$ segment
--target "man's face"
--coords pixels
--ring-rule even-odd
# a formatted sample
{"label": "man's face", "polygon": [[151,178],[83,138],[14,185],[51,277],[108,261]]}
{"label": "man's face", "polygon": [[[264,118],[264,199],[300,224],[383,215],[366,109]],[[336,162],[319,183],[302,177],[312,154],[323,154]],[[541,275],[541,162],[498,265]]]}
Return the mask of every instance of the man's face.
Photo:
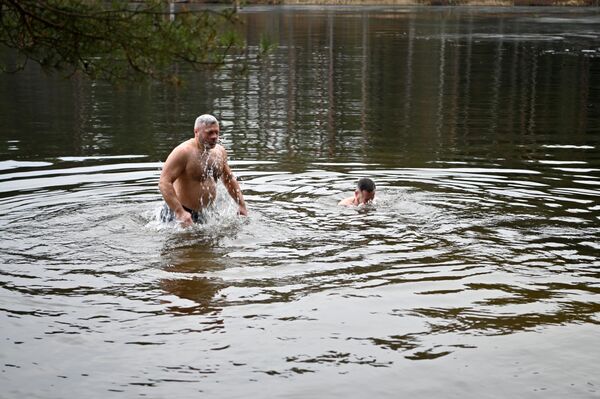
{"label": "man's face", "polygon": [[200,141],[206,148],[211,149],[215,147],[218,143],[220,130],[219,125],[216,123],[211,125],[201,125],[198,129],[197,133]]}
{"label": "man's face", "polygon": [[375,196],[375,191],[360,190],[356,190],[356,195],[359,204],[366,204],[371,203]]}

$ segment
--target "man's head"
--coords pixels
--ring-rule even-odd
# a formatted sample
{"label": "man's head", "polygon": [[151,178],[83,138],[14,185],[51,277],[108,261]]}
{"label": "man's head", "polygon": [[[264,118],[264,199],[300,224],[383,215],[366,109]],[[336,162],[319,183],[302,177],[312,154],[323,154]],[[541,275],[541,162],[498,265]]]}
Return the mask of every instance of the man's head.
{"label": "man's head", "polygon": [[195,122],[194,127],[194,133],[196,138],[199,142],[202,145],[206,148],[211,149],[215,147],[218,142],[220,130],[218,121],[213,115],[205,114],[198,117]]}
{"label": "man's head", "polygon": [[365,204],[369,203],[374,199],[376,187],[374,182],[368,178],[361,178],[357,184],[357,188],[355,191],[355,197],[359,205],[360,204]]}

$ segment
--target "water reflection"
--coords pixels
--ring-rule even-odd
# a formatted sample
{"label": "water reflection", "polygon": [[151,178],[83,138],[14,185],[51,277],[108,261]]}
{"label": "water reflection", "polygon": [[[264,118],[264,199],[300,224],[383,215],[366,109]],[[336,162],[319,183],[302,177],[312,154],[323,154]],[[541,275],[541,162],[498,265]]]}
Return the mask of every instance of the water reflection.
{"label": "water reflection", "polygon": [[[249,74],[240,78],[225,71],[216,77],[216,86],[210,76],[190,75],[187,86],[181,89],[148,86],[112,93],[112,88],[75,79],[66,84],[52,80],[41,81],[35,71],[28,71],[28,79],[2,79],[3,92],[17,94],[17,102],[41,110],[39,116],[3,113],[4,125],[2,155],[35,154],[61,157],[63,148],[69,148],[69,154],[93,154],[103,152],[145,154],[158,161],[177,143],[190,135],[190,124],[199,108],[212,111],[231,126],[223,131],[237,152],[261,160],[286,160],[293,165],[305,157],[357,161],[398,162],[421,166],[437,153],[458,158],[489,157],[483,144],[491,141],[503,146],[561,143],[567,132],[577,146],[587,144],[586,132],[599,128],[590,114],[600,101],[592,88],[598,36],[589,32],[589,22],[598,18],[596,13],[573,12],[570,25],[530,17],[529,12],[518,13],[489,11],[481,15],[467,10],[452,11],[358,10],[344,13],[288,10],[271,13],[254,12],[251,7],[242,13],[250,45],[258,42],[261,30],[279,39],[279,48],[270,59],[251,65]],[[23,133],[40,129],[46,132],[50,146],[45,146]],[[184,99],[199,97],[194,93],[212,93],[190,104]],[[49,92],[55,93],[61,101],[48,101]],[[15,102],[5,98],[3,110]],[[54,118],[64,121],[57,126]]]}
{"label": "water reflection", "polygon": [[[191,237],[184,238],[175,236],[171,240],[166,242],[161,254],[162,270],[166,273],[167,277],[160,280],[159,288],[181,299],[188,301],[188,303],[182,303],[178,300],[166,307],[166,311],[181,315],[217,313],[220,309],[216,297],[225,284],[215,279],[203,277],[207,273],[217,271],[225,267],[220,260],[222,255],[213,251],[211,245],[215,237],[211,237],[200,241]],[[163,303],[169,303],[168,300],[163,299]],[[195,233],[184,233],[186,235],[190,235]],[[198,233],[197,228],[194,232]],[[221,320],[218,324],[222,324]]]}
{"label": "water reflection", "polygon": [[[333,14],[317,14],[308,25],[294,26],[298,33],[293,39],[279,27],[292,25],[298,14],[282,12],[273,16],[258,16],[278,20],[271,29],[282,36],[287,55],[281,62],[257,67],[261,76],[271,74],[273,68],[285,68],[287,73],[279,75],[277,85],[293,91],[296,96],[281,97],[284,113],[264,115],[270,120],[269,129],[280,131],[282,136],[294,138],[303,151],[317,157],[348,157],[348,148],[361,149],[359,159],[377,159],[394,154],[394,159],[423,163],[403,147],[409,141],[416,150],[418,144],[433,146],[434,151],[446,154],[453,148],[465,149],[465,144],[476,150],[487,136],[511,146],[533,135],[539,139],[547,139],[537,133],[550,134],[558,126],[545,123],[556,113],[576,112],[578,120],[589,121],[581,102],[556,101],[545,88],[556,71],[555,59],[545,52],[549,45],[565,46],[536,40],[522,30],[528,29],[522,19],[510,15],[488,16],[492,22],[488,28],[497,32],[491,37],[484,33],[473,33],[473,26],[480,22],[470,13],[431,14],[440,24],[425,24],[410,13],[399,14],[391,19],[375,12],[333,18]],[[598,101],[589,97],[589,78],[593,59],[581,52],[569,58],[559,81],[552,80],[564,97],[572,93],[586,103]],[[322,54],[328,62],[310,62],[310,69],[296,62],[287,63],[287,59],[297,60],[306,51],[314,48],[316,44],[322,45]],[[308,104],[317,119],[306,127],[303,118],[289,118],[303,108],[298,103]],[[314,81],[318,92],[329,94],[321,97],[321,103],[312,102]],[[249,97],[246,106],[250,109],[264,106]],[[344,96],[344,101],[336,104],[333,92]],[[474,56],[483,58],[474,66],[471,61]],[[579,134],[585,133],[586,126],[577,126]],[[323,143],[318,148],[311,148],[310,142]],[[362,76],[363,79],[342,79],[346,76]],[[366,25],[366,17],[379,23]],[[467,118],[474,111],[479,118]],[[286,81],[285,76],[293,76],[293,81]],[[540,36],[550,41],[554,36]],[[371,72],[366,83],[366,70]],[[574,67],[578,73],[567,72]],[[263,115],[258,108],[255,115]],[[282,122],[279,128],[273,122]],[[393,152],[383,150],[392,147]],[[256,137],[255,143],[263,141]]]}

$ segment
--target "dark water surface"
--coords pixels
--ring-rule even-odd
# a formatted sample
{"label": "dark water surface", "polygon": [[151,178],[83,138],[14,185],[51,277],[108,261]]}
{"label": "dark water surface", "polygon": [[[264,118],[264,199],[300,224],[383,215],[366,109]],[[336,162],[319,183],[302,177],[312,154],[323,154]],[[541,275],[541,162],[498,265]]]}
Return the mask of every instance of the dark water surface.
{"label": "dark water surface", "polygon": [[[66,81],[31,68],[19,76],[0,76],[0,398],[130,397],[315,398],[459,397],[464,398],[600,398],[600,203],[600,13],[598,9],[366,8],[256,8],[241,11],[252,52],[265,30],[279,46],[270,59],[252,63],[246,76],[227,72],[186,74],[183,88],[154,85],[115,89],[79,78]],[[208,224],[185,230],[155,220],[162,200],[156,186],[162,163],[173,146],[191,136],[194,117],[209,111],[223,121],[222,138],[249,205],[250,218],[240,221],[223,187]],[[356,179],[371,176],[378,185],[376,206],[358,209],[340,208],[335,203],[351,193]]]}

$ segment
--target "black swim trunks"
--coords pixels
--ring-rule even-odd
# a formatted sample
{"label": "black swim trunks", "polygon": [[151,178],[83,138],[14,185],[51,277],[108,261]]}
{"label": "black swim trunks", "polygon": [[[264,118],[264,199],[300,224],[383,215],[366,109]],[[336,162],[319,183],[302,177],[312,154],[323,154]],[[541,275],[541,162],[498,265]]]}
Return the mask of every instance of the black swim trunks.
{"label": "black swim trunks", "polygon": [[[166,203],[164,203],[160,213],[160,218],[161,222],[172,222],[177,220],[175,214]],[[195,211],[183,206],[183,209],[189,213],[194,223],[205,223],[205,219],[203,214],[199,212]]]}

